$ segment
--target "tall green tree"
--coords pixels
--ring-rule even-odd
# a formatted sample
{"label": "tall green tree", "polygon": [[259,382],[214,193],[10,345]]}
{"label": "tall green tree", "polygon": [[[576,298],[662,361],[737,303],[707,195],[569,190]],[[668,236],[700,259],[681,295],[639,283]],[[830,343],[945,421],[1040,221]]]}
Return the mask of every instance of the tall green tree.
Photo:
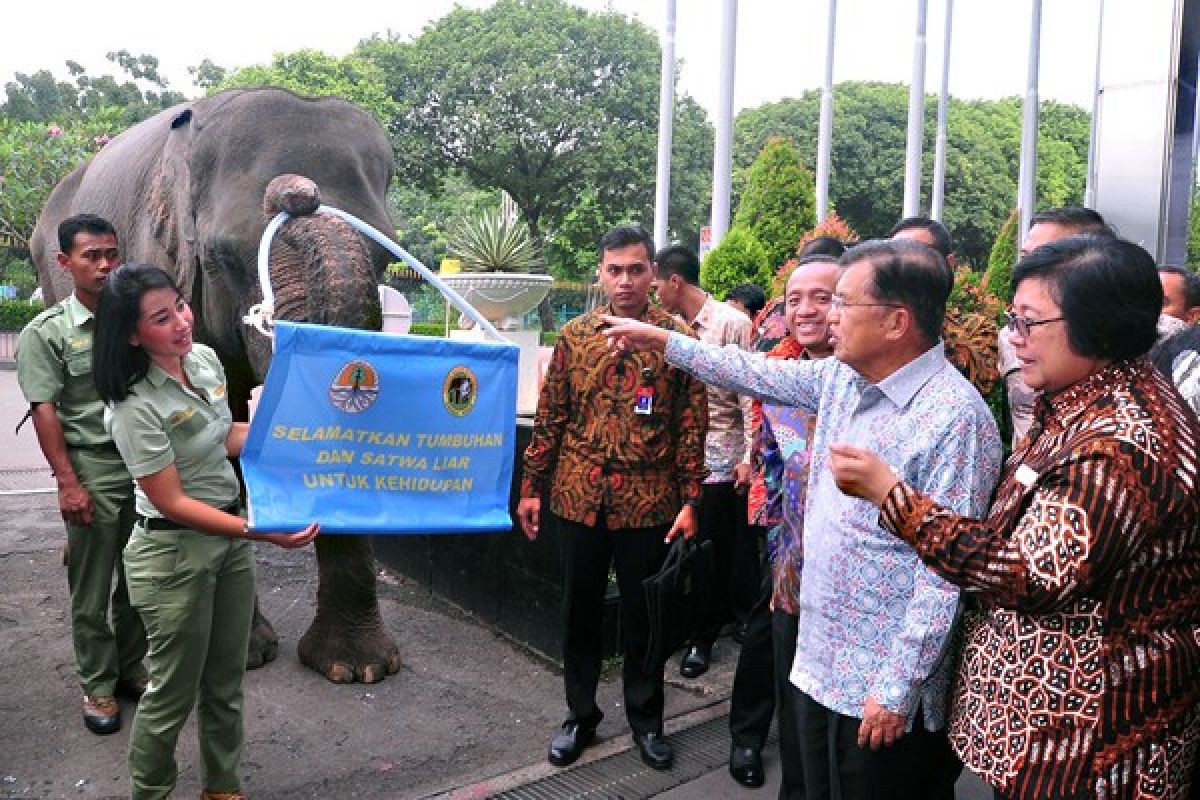
{"label": "tall green tree", "polygon": [[477,186],[504,189],[513,199],[535,237],[540,240],[547,222],[555,223],[572,208],[585,187],[595,188],[605,205],[632,207],[647,181],[645,165],[652,162],[656,140],[658,47],[654,33],[641,23],[612,12],[590,13],[559,0],[500,0],[488,9],[476,10],[459,7],[431,25],[411,43],[375,40],[360,45],[360,51],[384,67],[392,96],[401,112],[391,123],[400,175],[429,185],[448,169],[460,169]]}
{"label": "tall green tree", "polygon": [[798,148],[784,137],[771,137],[749,169],[745,189],[741,195],[734,224],[751,232],[765,250],[772,266],[777,266],[795,255],[796,247],[804,233],[816,224],[814,184],[812,175],[803,164]]}
{"label": "tall green tree", "polygon": [[1001,228],[990,252],[985,275],[985,285],[988,291],[1007,305],[1012,299],[1012,278],[1015,265],[1018,259],[1018,245],[1017,240],[1019,225],[1019,217],[1018,210],[1014,208],[1005,223]]}

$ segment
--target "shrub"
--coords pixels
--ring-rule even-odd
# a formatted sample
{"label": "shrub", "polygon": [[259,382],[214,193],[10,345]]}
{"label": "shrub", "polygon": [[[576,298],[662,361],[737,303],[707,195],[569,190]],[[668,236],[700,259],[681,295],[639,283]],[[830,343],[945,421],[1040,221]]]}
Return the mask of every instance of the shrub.
{"label": "shrub", "polygon": [[736,285],[748,282],[757,284],[766,291],[770,291],[772,277],[771,262],[766,250],[752,233],[736,226],[729,230],[718,246],[707,255],[701,267],[700,280],[702,288],[718,297],[722,297]]}
{"label": "shrub", "polygon": [[747,184],[742,194],[733,225],[753,233],[764,249],[770,266],[781,264],[792,255],[804,232],[815,224],[815,192],[813,178],[804,165],[797,147],[790,141],[781,137],[773,137],[766,144],[748,171]]}
{"label": "shrub", "polygon": [[0,331],[9,332],[20,331],[39,313],[45,308],[41,303],[33,303],[23,300],[0,300]]}
{"label": "shrub", "polygon": [[985,274],[986,288],[1006,306],[1012,301],[1012,283],[1013,268],[1018,260],[1017,235],[1019,224],[1018,210],[1014,209],[1000,231],[991,250]]}

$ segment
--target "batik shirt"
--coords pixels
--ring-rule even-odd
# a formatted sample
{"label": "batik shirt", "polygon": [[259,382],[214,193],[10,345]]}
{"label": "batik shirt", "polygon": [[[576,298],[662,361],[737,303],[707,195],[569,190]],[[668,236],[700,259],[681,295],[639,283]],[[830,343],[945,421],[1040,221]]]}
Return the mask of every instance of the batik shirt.
{"label": "batik shirt", "polygon": [[[708,417],[705,384],[668,364],[661,353],[613,353],[603,332],[604,324],[599,315],[612,313],[608,306],[572,319],[564,326],[556,342],[539,399],[531,442],[525,453],[521,497],[536,497],[549,490],[551,512],[565,519],[593,527],[602,513],[609,529],[652,527],[673,521],[685,500],[699,500],[707,471],[704,464],[704,442]],[[691,333],[686,326],[657,306],[648,305],[639,320],[674,331]]]}
{"label": "batik shirt", "polygon": [[966,617],[964,654],[956,678],[950,728],[951,743],[965,764],[1008,797],[1023,800],[1066,798],[1184,798],[1200,735],[1200,498],[1197,494],[1198,422],[1169,382],[1145,358],[1113,364],[1048,400],[1038,398],[1033,428],[1009,460],[986,521],[961,517],[909,485],[899,484],[886,498],[881,517],[886,528],[917,548],[930,568],[961,587],[971,601]]}
{"label": "batik shirt", "polygon": [[[753,443],[751,400],[732,391],[708,386],[707,391],[709,417],[705,445],[705,460],[709,473],[705,483],[729,483],[734,481],[734,467],[739,464]],[[718,346],[733,344],[749,349],[751,342],[751,320],[744,314],[709,296],[690,325],[701,341]]]}
{"label": "batik shirt", "polygon": [[919,703],[928,729],[943,727],[951,664],[945,656],[958,605],[958,590],[921,564],[914,550],[879,527],[877,509],[868,502],[845,495],[836,487],[828,465],[830,443],[843,442],[873,450],[903,478],[965,513],[983,513],[1000,467],[1001,449],[997,427],[978,391],[947,361],[940,343],[875,385],[837,359],[778,361],[730,347],[718,349],[672,334],[666,349],[667,360],[708,381],[757,396],[765,401],[796,406],[817,414],[805,508],[797,651],[790,681],[827,709],[860,718],[868,696],[912,722]]}

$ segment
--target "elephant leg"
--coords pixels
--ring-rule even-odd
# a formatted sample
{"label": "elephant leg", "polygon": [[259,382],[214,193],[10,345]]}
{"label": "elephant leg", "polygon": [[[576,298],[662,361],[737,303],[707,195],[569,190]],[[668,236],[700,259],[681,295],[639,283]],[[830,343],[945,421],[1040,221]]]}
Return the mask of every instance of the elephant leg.
{"label": "elephant leg", "polygon": [[257,596],[256,595],[251,631],[248,648],[246,665],[247,669],[256,669],[276,659],[278,651],[278,637],[271,623],[261,613]]}
{"label": "elephant leg", "polygon": [[400,659],[397,645],[384,628],[376,597],[375,564],[369,539],[363,536],[321,535],[315,540],[319,577],[316,617],[298,644],[298,654],[302,663],[336,683],[377,682],[399,670]]}

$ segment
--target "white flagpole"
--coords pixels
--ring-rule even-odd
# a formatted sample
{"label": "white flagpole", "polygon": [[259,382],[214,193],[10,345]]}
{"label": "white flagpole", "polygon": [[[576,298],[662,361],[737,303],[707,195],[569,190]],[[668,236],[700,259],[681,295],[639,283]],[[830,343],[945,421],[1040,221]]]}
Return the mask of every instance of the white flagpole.
{"label": "white flagpole", "polygon": [[952,44],[953,0],[946,0],[945,13],[943,57],[941,83],[937,113],[937,128],[931,206],[931,216],[934,220],[941,221],[943,216],[944,204],[945,166],[947,140],[948,87],[950,70],[950,59]]}
{"label": "white flagpole", "polygon": [[1027,87],[1024,103],[1024,109],[1020,159],[1018,193],[1018,205],[1020,221],[1018,240],[1023,242],[1029,228],[1034,209],[1036,190],[1037,140],[1039,110],[1038,106],[1039,58],[1040,54],[1041,0],[1031,0],[1031,14]]}
{"label": "white flagpole", "polygon": [[1095,61],[1094,82],[1089,140],[1087,172],[1084,197],[1084,207],[1094,208],[1095,200],[1095,186],[1097,131],[1097,124],[1101,86],[1101,67],[1104,9],[1104,0],[1100,0],[1098,10],[1096,52]]}
{"label": "white flagpole", "polygon": [[924,87],[926,52],[926,32],[927,0],[917,0],[917,26],[914,38],[914,60],[909,102],[903,210],[904,218],[919,214],[924,113]]}
{"label": "white flagpole", "polygon": [[719,97],[716,112],[716,124],[711,228],[713,248],[717,246],[727,231],[730,223],[731,185],[731,161],[733,118],[733,97],[736,45],[737,0],[723,0],[723,15],[720,63],[721,77]]}
{"label": "white flagpole", "polygon": [[656,246],[661,247],[667,245],[668,227],[673,123],[676,23],[676,0],[666,0],[666,28],[662,54],[660,85],[660,106],[656,182],[656,196],[654,216],[654,239]]}
{"label": "white flagpole", "polygon": [[827,36],[825,70],[821,95],[816,172],[816,215],[818,223],[824,222],[828,215],[828,197],[831,154],[833,73],[837,6],[837,0],[828,0]]}

